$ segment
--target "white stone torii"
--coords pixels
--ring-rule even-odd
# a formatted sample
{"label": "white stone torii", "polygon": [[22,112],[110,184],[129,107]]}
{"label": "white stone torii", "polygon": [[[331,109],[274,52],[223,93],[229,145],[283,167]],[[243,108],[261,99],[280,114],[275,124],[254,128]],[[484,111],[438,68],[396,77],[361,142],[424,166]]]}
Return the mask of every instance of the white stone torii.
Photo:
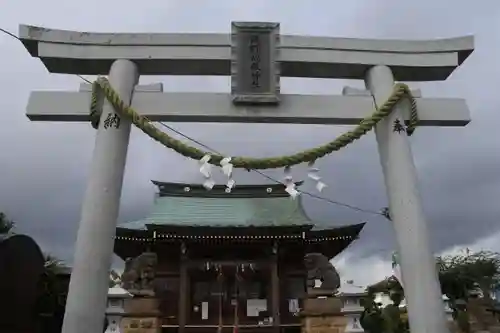
{"label": "white stone torii", "polygon": [[[373,112],[375,105],[381,105],[392,91],[394,81],[430,81],[445,80],[474,50],[473,36],[429,41],[373,40],[318,37],[281,36],[276,56],[281,76],[300,77],[363,79],[369,92],[345,87],[343,96],[319,96],[279,95],[280,105],[271,106],[233,105],[230,94],[181,93],[161,93],[162,85],[136,86],[140,75],[232,75],[232,34],[115,34],[74,32],[20,25],[20,38],[32,56],[40,58],[51,73],[109,75],[110,83],[122,98],[153,121],[336,124],[355,124]],[[89,178],[83,204],[63,328],[63,333],[85,333],[102,331],[109,271],[131,124],[123,118],[118,128],[105,128],[104,119],[115,110],[105,101],[97,134]],[[394,120],[407,117],[410,103],[401,102],[387,118],[378,123],[375,130],[392,219],[398,243],[411,331],[419,333],[447,332],[447,328],[429,235],[417,186],[416,172],[407,136],[393,130]],[[89,121],[90,87],[83,85],[79,92],[32,92],[26,112],[31,121]],[[417,98],[419,115],[423,126],[465,126],[470,120],[468,109],[463,99]]]}

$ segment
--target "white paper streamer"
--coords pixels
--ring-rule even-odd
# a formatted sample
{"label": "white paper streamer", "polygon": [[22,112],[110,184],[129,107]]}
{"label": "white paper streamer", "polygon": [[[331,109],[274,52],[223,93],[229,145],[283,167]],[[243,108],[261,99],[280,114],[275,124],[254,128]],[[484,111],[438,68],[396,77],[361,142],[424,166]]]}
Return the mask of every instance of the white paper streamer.
{"label": "white paper streamer", "polygon": [[235,184],[235,183],[234,179],[230,178],[232,179],[229,179],[226,185],[227,188],[225,189],[229,190],[229,192],[234,188]]}
{"label": "white paper streamer", "polygon": [[232,176],[233,168],[233,164],[229,162],[231,162],[231,157],[224,157],[220,162],[221,167],[224,174],[225,175],[229,178]]}
{"label": "white paper streamer", "polygon": [[233,168],[233,164],[229,162],[231,162],[231,157],[224,157],[220,162],[223,174],[228,177],[228,179],[225,192],[230,193],[234,187],[235,186],[235,182],[233,178],[232,179]]}
{"label": "white paper streamer", "polygon": [[199,172],[206,178],[210,178],[211,176],[211,166],[208,162],[210,161],[211,157],[210,155],[205,155],[199,160],[200,166]]}
{"label": "white paper streamer", "polygon": [[320,193],[326,186],[327,188],[327,185],[321,181],[321,178],[318,173],[319,173],[319,169],[314,167],[314,162],[310,162],[312,163],[309,163],[309,167],[308,174],[307,173],[308,178],[316,182],[316,188]]}
{"label": "white paper streamer", "polygon": [[296,199],[297,196],[301,193],[296,189],[296,185],[293,181],[293,180],[290,167],[286,167],[284,170],[285,175],[284,179],[285,191],[289,194],[292,199]]}
{"label": "white paper streamer", "polygon": [[211,157],[210,155],[205,155],[199,160],[200,165],[199,172],[204,176],[205,180],[203,184],[202,184],[205,189],[210,190],[215,186],[215,182],[212,178],[211,173],[211,164],[207,163],[210,161]]}
{"label": "white paper streamer", "polygon": [[212,180],[214,179],[208,178],[207,178],[202,185],[203,185],[203,187],[207,190],[211,190],[215,185],[215,181]]}

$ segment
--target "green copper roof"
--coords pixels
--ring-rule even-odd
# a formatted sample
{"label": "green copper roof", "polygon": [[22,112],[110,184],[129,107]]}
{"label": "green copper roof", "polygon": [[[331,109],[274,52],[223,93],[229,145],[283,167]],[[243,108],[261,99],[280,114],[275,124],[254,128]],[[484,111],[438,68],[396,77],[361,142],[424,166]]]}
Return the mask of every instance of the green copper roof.
{"label": "green copper roof", "polygon": [[311,224],[303,212],[298,200],[292,200],[288,198],[207,198],[185,197],[160,197],[155,199],[155,203],[149,216],[142,220],[127,223],[121,226],[136,229],[143,229],[148,224],[156,224],[210,226],[269,226]]}
{"label": "green copper roof", "polygon": [[232,226],[262,226],[307,225],[313,224],[306,216],[302,207],[300,198],[292,200],[281,187],[275,185],[243,186],[229,194],[224,192],[224,187],[216,187],[209,192],[197,185],[163,183],[154,182],[159,187],[160,193],[156,198],[150,214],[144,219],[119,225],[120,227],[132,229],[146,229],[147,224],[169,225],[225,227]]}

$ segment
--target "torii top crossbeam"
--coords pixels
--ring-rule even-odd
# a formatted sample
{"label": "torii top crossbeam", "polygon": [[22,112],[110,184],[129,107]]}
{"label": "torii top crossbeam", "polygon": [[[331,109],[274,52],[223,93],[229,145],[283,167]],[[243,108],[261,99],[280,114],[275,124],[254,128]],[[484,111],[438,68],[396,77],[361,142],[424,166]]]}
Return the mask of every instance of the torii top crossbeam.
{"label": "torii top crossbeam", "polygon": [[[50,72],[89,75],[107,75],[113,61],[119,58],[133,60],[138,66],[141,75],[210,75],[225,76],[231,74],[231,34],[113,33],[92,33],[50,29],[25,25],[20,25],[19,37],[32,56],[39,57]],[[281,35],[280,40],[278,60],[281,67],[280,72],[283,77],[335,78],[350,79],[364,79],[367,70],[374,65],[386,65],[391,67],[395,79],[401,81],[432,81],[443,80],[470,55],[474,48],[474,40],[472,36],[432,40],[379,40]]]}

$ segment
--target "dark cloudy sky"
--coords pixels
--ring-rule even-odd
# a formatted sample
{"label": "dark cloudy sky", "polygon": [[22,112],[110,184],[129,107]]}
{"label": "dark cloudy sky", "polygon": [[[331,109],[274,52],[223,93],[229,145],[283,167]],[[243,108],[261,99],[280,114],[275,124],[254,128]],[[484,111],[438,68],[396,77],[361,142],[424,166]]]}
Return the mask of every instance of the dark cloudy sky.
{"label": "dark cloudy sky", "polygon": [[[466,97],[472,113],[472,123],[464,128],[419,128],[411,140],[434,249],[438,254],[462,246],[499,250],[500,230],[500,134],[496,125],[500,120],[500,12],[500,2],[496,0],[464,1],[449,0],[431,1],[365,0],[335,1],[244,1],[226,0],[206,1],[184,0],[180,1],[152,0],[62,1],[3,0],[0,15],[0,27],[16,33],[20,23],[69,30],[115,32],[229,32],[231,20],[280,21],[282,33],[343,37],[421,39],[475,35],[477,48],[467,61],[445,82],[419,84],[425,97]],[[31,123],[23,114],[31,90],[77,90],[80,80],[75,76],[49,74],[38,59],[31,58],[19,42],[2,34],[0,41],[1,128],[0,133],[0,209],[18,222],[18,230],[33,235],[44,249],[71,263],[79,213],[94,141],[94,133],[89,124]],[[229,155],[267,156],[292,152],[322,143],[344,131],[343,127],[285,125],[219,125],[173,124],[177,129]],[[197,165],[158,145],[134,130],[132,136],[123,190],[120,221],[136,219],[146,215],[153,198],[154,189],[149,180],[200,182]],[[318,164],[329,188],[322,194],[328,198],[375,211],[387,204],[373,133],[349,148],[324,159]],[[393,233],[389,222],[377,216],[354,211],[306,197],[306,210],[312,218],[338,224],[368,222],[361,238],[337,261],[342,273],[363,283],[388,273],[390,252],[395,249]],[[163,82],[167,91],[229,91],[229,78],[196,78],[142,77],[142,83]],[[339,94],[344,85],[363,87],[363,82],[282,79],[283,92],[290,93]],[[259,183],[267,182],[260,175],[241,172],[236,181]],[[304,169],[295,169],[296,178],[305,178]],[[281,179],[282,171],[274,171],[272,175]]]}

